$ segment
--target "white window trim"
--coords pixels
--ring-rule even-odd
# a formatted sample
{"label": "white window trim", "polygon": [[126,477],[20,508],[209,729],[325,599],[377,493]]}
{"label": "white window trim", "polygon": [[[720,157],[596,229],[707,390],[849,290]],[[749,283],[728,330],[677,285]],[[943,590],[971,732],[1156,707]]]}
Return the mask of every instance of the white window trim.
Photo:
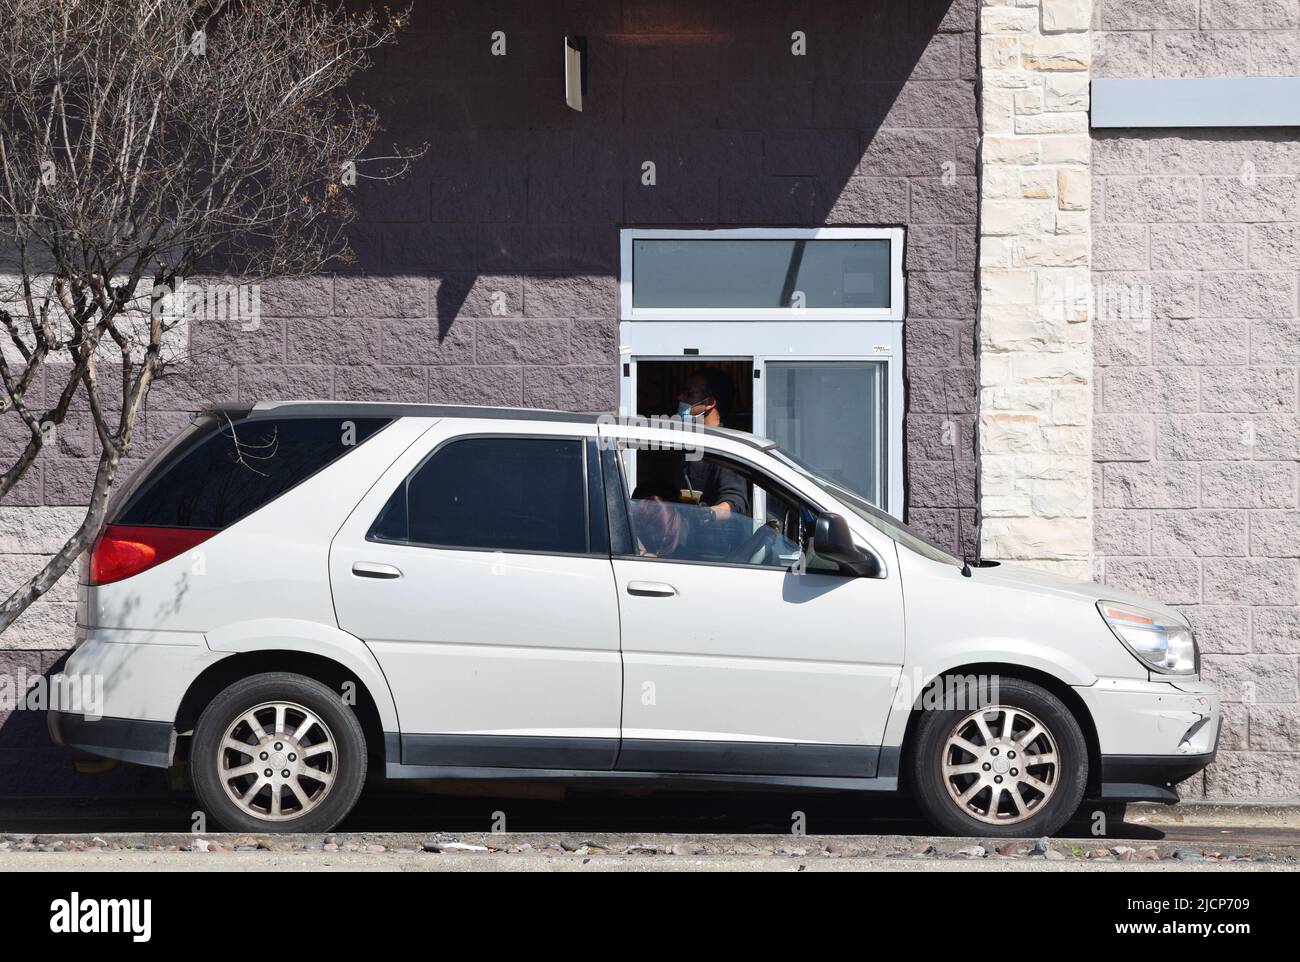
{"label": "white window trim", "polygon": [[[902,321],[905,310],[905,284],[903,274],[904,228],[823,227],[819,228],[650,229],[624,229],[620,231],[620,321],[676,320],[811,320]],[[726,240],[731,239],[802,240],[860,240],[883,239],[890,241],[890,305],[885,308],[844,307],[840,308],[634,308],[632,295],[633,277],[633,241],[646,239]]]}

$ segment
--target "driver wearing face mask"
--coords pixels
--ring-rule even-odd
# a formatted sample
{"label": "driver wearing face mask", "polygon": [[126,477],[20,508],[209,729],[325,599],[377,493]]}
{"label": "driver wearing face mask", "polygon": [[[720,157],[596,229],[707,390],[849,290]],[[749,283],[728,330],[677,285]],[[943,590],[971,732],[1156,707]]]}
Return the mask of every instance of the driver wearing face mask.
{"label": "driver wearing face mask", "polygon": [[[750,514],[748,487],[744,479],[736,472],[716,462],[705,459],[691,460],[683,458],[681,476],[683,498],[701,505],[707,510],[700,512],[700,522],[707,524],[724,521],[735,514],[746,516]],[[730,415],[733,393],[730,378],[719,368],[701,368],[692,373],[686,387],[678,396],[678,414],[685,420],[692,420],[707,426],[725,426],[725,418]]]}

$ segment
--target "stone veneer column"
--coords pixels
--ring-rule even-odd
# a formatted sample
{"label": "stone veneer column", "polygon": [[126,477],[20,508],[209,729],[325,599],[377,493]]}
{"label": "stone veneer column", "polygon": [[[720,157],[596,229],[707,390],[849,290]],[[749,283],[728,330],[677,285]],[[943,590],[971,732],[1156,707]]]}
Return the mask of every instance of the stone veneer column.
{"label": "stone veneer column", "polygon": [[1092,338],[1090,316],[1090,139],[1088,113],[1091,0],[982,0],[980,20],[982,136],[980,179],[980,219],[978,407],[981,548],[984,558],[1017,562],[1084,579],[1092,578]]}

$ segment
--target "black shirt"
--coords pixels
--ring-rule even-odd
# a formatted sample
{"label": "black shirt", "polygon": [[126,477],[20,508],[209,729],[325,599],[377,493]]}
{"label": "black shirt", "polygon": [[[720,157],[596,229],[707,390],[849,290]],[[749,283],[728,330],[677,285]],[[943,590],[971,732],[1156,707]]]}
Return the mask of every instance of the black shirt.
{"label": "black shirt", "polygon": [[689,488],[700,493],[700,503],[710,506],[726,503],[730,505],[732,511],[749,517],[750,512],[747,482],[739,473],[714,461],[706,459],[684,460],[681,475],[683,488]]}

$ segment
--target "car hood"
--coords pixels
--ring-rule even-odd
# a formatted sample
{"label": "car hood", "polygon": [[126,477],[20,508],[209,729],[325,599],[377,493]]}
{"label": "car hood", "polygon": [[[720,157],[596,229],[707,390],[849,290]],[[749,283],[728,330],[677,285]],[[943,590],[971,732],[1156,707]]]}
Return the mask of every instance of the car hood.
{"label": "car hood", "polygon": [[1058,597],[1078,600],[1093,605],[1102,600],[1134,605],[1186,624],[1187,618],[1170,606],[1145,596],[1090,582],[1074,581],[1032,568],[1008,564],[999,564],[992,567],[972,567],[972,578],[982,583],[1054,595]]}

